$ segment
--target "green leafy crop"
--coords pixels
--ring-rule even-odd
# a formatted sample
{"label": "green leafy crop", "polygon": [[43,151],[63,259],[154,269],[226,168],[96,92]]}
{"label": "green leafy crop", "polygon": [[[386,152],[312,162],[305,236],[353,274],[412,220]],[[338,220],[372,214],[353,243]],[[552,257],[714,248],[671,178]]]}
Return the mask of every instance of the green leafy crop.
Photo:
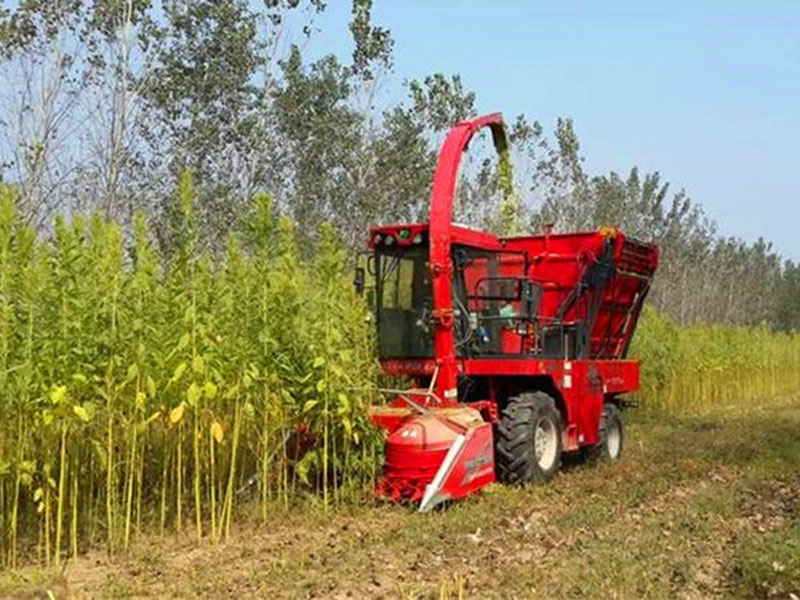
{"label": "green leafy crop", "polygon": [[229,237],[224,251],[212,256],[201,251],[194,220],[194,195],[191,177],[185,174],[178,185],[178,249],[167,258],[160,254],[150,237],[144,216],[136,215],[128,238],[119,225],[99,217],[56,219],[51,236],[37,236],[15,219],[13,191],[3,187],[0,208],[0,509],[3,562],[15,566],[19,552],[35,543],[44,562],[57,564],[82,546],[104,540],[109,550],[126,546],[142,527],[180,530],[191,527],[196,537],[217,541],[227,536],[238,505],[257,503],[265,520],[274,506],[287,505],[301,497],[316,498],[326,508],[359,498],[373,485],[379,438],[367,420],[368,392],[355,391],[373,382],[376,368],[371,333],[365,325],[368,308],[353,290],[342,247],[332,229],[323,226],[316,249],[300,253],[292,221],[278,215],[268,197],[255,198],[246,235]]}

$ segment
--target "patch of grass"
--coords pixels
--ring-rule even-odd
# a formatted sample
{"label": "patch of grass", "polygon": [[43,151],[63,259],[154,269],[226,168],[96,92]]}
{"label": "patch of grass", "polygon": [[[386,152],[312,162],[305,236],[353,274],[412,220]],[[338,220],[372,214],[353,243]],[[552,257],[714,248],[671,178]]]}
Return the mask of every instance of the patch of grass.
{"label": "patch of grass", "polygon": [[28,568],[23,570],[13,571],[0,571],[0,598],[12,600],[23,600],[44,598],[49,599],[48,591],[56,600],[62,600],[67,597],[64,578],[54,571],[49,569]]}
{"label": "patch of grass", "polygon": [[800,476],[796,471],[778,479],[765,479],[754,482],[737,495],[737,511],[741,525],[741,531],[726,568],[727,586],[733,596],[760,598],[787,597],[791,594],[800,595]]}
{"label": "patch of grass", "polygon": [[109,600],[129,600],[134,597],[131,589],[126,583],[112,582],[105,588],[105,597]]}
{"label": "patch of grass", "polygon": [[741,539],[727,568],[727,581],[729,593],[734,597],[745,598],[788,598],[790,593],[800,597],[800,523],[796,523],[792,526],[778,532],[757,533],[749,533]]}

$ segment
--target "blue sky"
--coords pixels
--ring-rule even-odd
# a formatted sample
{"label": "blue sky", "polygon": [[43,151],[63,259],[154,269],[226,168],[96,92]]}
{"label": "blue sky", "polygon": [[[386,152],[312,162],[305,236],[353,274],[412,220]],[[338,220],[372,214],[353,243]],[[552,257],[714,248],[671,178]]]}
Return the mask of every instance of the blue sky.
{"label": "blue sky", "polygon": [[[800,0],[768,1],[647,2],[606,0],[557,2],[464,0],[374,0],[373,21],[390,28],[395,39],[395,67],[388,93],[399,93],[401,81],[435,72],[460,74],[466,86],[477,93],[480,112],[502,111],[509,117],[523,112],[551,130],[558,116],[573,117],[590,172],[626,171],[635,164],[645,171],[659,170],[676,190],[683,188],[718,222],[721,233],[751,240],[763,235],[787,258],[800,259],[800,61]],[[350,0],[329,0],[325,14],[316,21],[323,31],[310,43],[312,53],[333,52],[348,57],[352,46],[347,28]]]}

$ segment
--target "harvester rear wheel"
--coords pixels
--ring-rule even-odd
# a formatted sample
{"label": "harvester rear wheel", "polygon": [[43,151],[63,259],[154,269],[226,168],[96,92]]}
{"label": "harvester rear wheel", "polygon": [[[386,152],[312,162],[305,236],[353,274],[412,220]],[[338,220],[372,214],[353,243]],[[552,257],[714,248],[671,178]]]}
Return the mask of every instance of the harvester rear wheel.
{"label": "harvester rear wheel", "polygon": [[523,484],[530,481],[544,483],[550,480],[559,470],[562,450],[562,428],[560,414],[553,399],[543,392],[532,392],[510,398],[502,414],[497,428],[496,445],[496,467],[498,480],[507,483]]}
{"label": "harvester rear wheel", "polygon": [[584,449],[584,455],[588,461],[609,460],[617,460],[623,452],[625,434],[623,422],[620,411],[617,406],[611,403],[605,403],[599,427],[599,439],[597,444]]}

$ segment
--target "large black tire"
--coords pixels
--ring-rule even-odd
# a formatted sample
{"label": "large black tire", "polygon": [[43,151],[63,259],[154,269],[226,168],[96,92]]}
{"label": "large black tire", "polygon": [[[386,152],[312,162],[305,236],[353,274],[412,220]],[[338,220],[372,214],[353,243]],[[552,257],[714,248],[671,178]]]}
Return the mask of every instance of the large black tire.
{"label": "large black tire", "polygon": [[546,483],[559,471],[562,449],[562,430],[561,417],[553,399],[543,392],[533,392],[510,398],[502,413],[497,429],[496,444],[496,469],[498,480],[505,483],[522,484],[529,482]]}
{"label": "large black tire", "polygon": [[583,452],[586,459],[590,461],[611,460],[617,460],[621,456],[624,446],[625,432],[621,413],[617,406],[611,403],[605,403],[602,414],[599,427],[599,438],[597,444],[584,448]]}

